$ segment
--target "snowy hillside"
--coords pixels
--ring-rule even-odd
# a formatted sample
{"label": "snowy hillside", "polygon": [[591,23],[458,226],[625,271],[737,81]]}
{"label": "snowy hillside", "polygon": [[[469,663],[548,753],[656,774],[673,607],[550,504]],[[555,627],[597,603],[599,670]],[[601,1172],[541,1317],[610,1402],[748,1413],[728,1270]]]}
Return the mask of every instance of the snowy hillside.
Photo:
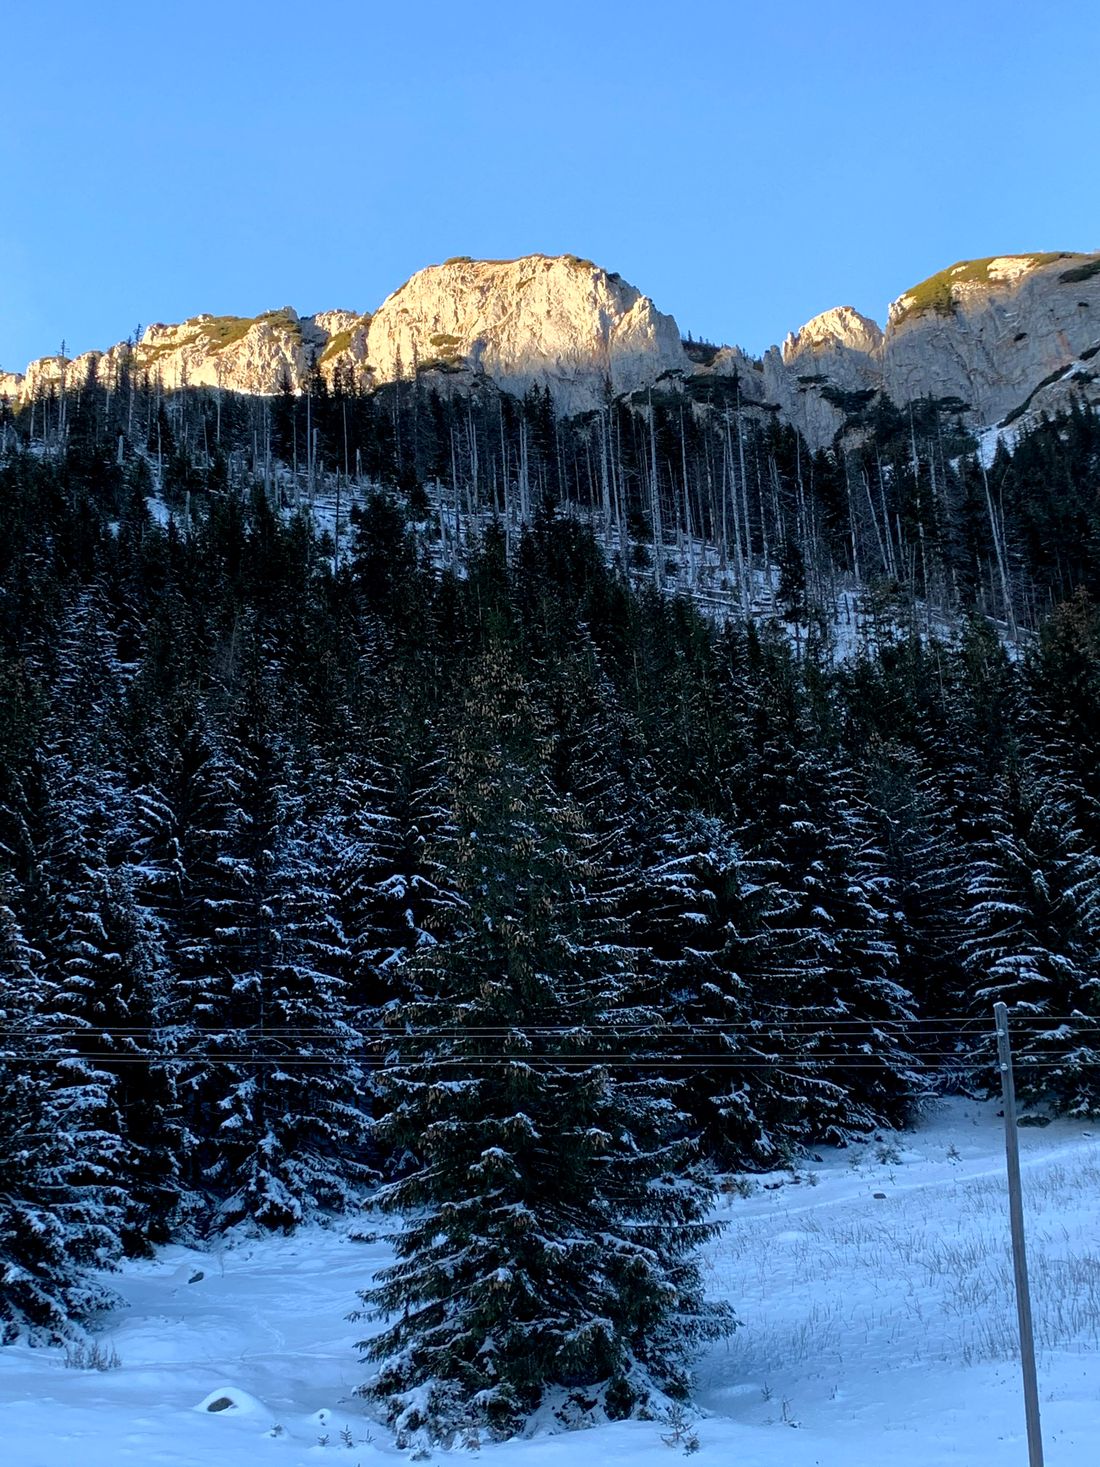
{"label": "snowy hillside", "polygon": [[[1011,1467],[1026,1460],[1011,1294],[1001,1129],[993,1106],[954,1101],[942,1104],[918,1131],[838,1152],[824,1150],[800,1172],[728,1189],[719,1211],[729,1226],[709,1251],[706,1268],[711,1293],[731,1300],[744,1326],[699,1363],[699,1460],[759,1467],[841,1467],[890,1461],[894,1467]],[[127,1305],[103,1321],[94,1343],[115,1369],[67,1369],[63,1352],[20,1345],[0,1354],[0,1425],[8,1462],[24,1467],[340,1467],[405,1457],[351,1395],[364,1375],[353,1345],[364,1329],[344,1319],[385,1250],[353,1241],[347,1224],[259,1242],[236,1236],[210,1254],[174,1247],[110,1280]],[[1100,1143],[1088,1125],[1057,1121],[1047,1129],[1021,1130],[1048,1467],[1083,1467],[1094,1462],[1100,1433],[1100,1224],[1096,1212]],[[556,1467],[581,1462],[655,1467],[675,1460],[683,1446],[669,1423],[625,1422],[557,1436],[544,1429],[479,1454],[498,1467]]]}

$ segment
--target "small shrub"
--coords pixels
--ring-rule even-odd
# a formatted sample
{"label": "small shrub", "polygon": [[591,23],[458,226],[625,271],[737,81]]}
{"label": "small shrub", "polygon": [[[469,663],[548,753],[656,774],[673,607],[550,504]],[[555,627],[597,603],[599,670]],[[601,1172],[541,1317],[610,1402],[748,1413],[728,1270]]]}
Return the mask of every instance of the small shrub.
{"label": "small shrub", "polygon": [[120,1368],[122,1362],[114,1346],[106,1346],[98,1341],[89,1341],[85,1340],[72,1343],[66,1347],[64,1362],[66,1368],[77,1370],[91,1370],[106,1372]]}
{"label": "small shrub", "polygon": [[665,1417],[665,1421],[669,1428],[668,1432],[662,1434],[662,1440],[669,1448],[681,1448],[685,1455],[692,1455],[700,1450],[700,1441],[684,1407],[678,1403],[670,1406]]}
{"label": "small shrub", "polygon": [[1100,273],[1100,253],[1086,260],[1083,264],[1071,268],[1059,274],[1059,281],[1063,283],[1078,283],[1089,279]]}

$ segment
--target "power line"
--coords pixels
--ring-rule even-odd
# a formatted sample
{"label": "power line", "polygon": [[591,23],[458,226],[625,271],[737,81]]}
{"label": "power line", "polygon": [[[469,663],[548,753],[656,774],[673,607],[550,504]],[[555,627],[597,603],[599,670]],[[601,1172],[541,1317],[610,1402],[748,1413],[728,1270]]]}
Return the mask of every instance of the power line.
{"label": "power line", "polygon": [[[182,1023],[144,1026],[98,1025],[90,1023],[54,1029],[47,1021],[0,1027],[0,1038],[29,1036],[76,1037],[99,1032],[131,1037],[171,1035],[178,1032],[208,1034],[253,1034],[267,1038],[346,1038],[349,1033],[389,1040],[506,1036],[512,1034],[562,1036],[579,1033],[675,1038],[686,1035],[765,1035],[793,1031],[825,1030],[843,1037],[846,1032],[883,1031],[915,1029],[922,1040],[960,1033],[987,1036],[981,1019],[968,1016],[942,1020],[920,1019],[834,1019],[826,1014],[817,1018],[794,1021],[695,1022],[654,1027],[639,1023],[605,1024],[579,1022],[571,1025],[515,1024],[491,1026],[348,1026],[338,1029],[227,1025],[223,1030]],[[1015,1021],[1030,1027],[1071,1025],[1073,1034],[1100,1032],[1100,1021],[1083,1021],[1084,1016],[1015,1016]]]}
{"label": "power line", "polygon": [[[671,1071],[729,1071],[735,1073],[803,1071],[811,1075],[822,1063],[820,1056],[781,1057],[768,1062],[705,1058],[638,1059],[633,1056],[488,1056],[464,1055],[453,1058],[364,1062],[363,1069],[527,1069],[540,1072],[562,1071],[583,1072],[592,1069],[652,1069],[660,1074]],[[247,1066],[260,1069],[331,1069],[354,1062],[350,1056],[306,1058],[288,1055],[113,1055],[16,1056],[0,1060],[0,1065],[29,1069],[78,1061],[113,1067],[188,1067],[193,1064],[208,1068]],[[897,1073],[887,1058],[853,1061],[847,1056],[823,1060],[833,1071]],[[1020,1069],[1066,1069],[1066,1061],[1025,1061],[1017,1062]],[[1072,1061],[1072,1069],[1100,1069],[1100,1061]],[[927,1071],[929,1083],[949,1077],[949,1071]],[[820,1078],[830,1079],[828,1070]]]}

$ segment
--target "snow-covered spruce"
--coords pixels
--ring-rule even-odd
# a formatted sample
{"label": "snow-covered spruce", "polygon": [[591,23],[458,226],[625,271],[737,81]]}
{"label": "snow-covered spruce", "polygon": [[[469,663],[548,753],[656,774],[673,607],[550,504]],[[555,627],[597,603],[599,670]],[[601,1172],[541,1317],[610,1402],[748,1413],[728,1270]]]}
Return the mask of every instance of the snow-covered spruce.
{"label": "snow-covered spruce", "polygon": [[44,979],[41,955],[27,944],[9,907],[0,904],[0,1055],[0,1342],[9,1343],[23,1334],[53,1340],[72,1335],[93,1311],[110,1305],[112,1293],[88,1271],[109,1269],[120,1256],[124,1197],[118,1185],[121,1144],[107,1076],[87,1065],[75,1054],[58,1056],[48,1037],[51,989]]}
{"label": "snow-covered spruce", "polygon": [[583,866],[571,848],[574,814],[546,783],[539,759],[540,722],[506,649],[497,643],[475,662],[456,734],[454,871],[467,913],[450,943],[421,949],[412,957],[421,998],[403,1016],[434,1039],[395,1034],[394,1047],[403,1062],[384,1075],[387,1109],[378,1132],[392,1151],[408,1150],[416,1162],[379,1194],[380,1207],[405,1219],[393,1239],[398,1259],[361,1295],[367,1312],[388,1317],[388,1326],[363,1346],[379,1368],[362,1393],[381,1404],[401,1443],[512,1435],[551,1390],[571,1398],[571,1411],[618,1417],[646,1411],[657,1394],[685,1395],[691,1347],[732,1327],[727,1308],[705,1303],[694,1252],[715,1230],[705,1216],[712,1191],[692,1170],[685,1123],[669,1083],[601,1066],[608,1021],[645,1017],[625,1007],[630,977],[622,951],[590,939],[583,896]]}
{"label": "snow-covered spruce", "polygon": [[[986,1015],[996,1001],[1007,1003],[1015,1017],[1017,1088],[1021,1098],[1072,1116],[1093,1117],[1100,1114],[1100,1046],[1097,1042],[1097,1022],[1100,1017],[1100,858],[1082,830],[1083,818],[1095,815],[1061,773],[1064,763],[1042,750],[1009,767],[982,802],[974,801],[981,825],[968,885],[963,950],[965,966],[972,978],[974,1012]],[[999,1081],[992,1067],[991,1040],[980,1047],[993,1093]]]}
{"label": "snow-covered spruce", "polygon": [[193,929],[182,967],[191,1021],[177,1042],[184,1113],[193,1139],[189,1161],[192,1178],[215,1193],[222,1225],[248,1217],[262,1227],[290,1229],[314,1210],[347,1208],[371,1174],[368,1159],[368,1121],[357,1030],[349,1021],[345,993],[348,956],[331,883],[338,858],[325,821],[306,823],[300,799],[294,799],[290,753],[279,736],[263,649],[253,644],[245,696],[220,761],[212,760],[208,775],[222,786],[214,807],[225,822],[207,852],[201,901],[192,904]]}

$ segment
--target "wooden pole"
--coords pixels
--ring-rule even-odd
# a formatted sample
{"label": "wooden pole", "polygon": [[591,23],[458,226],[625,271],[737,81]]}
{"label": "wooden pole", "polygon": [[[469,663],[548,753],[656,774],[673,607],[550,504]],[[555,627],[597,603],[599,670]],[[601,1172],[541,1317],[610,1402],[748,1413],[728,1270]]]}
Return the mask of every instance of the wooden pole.
{"label": "wooden pole", "polygon": [[994,1005],[1000,1075],[1002,1084],[1013,1260],[1025,1405],[1026,1425],[1030,1467],[1044,1467],[1033,1330],[1026,1255],[1016,1106],[1007,1008],[1003,1002]]}

